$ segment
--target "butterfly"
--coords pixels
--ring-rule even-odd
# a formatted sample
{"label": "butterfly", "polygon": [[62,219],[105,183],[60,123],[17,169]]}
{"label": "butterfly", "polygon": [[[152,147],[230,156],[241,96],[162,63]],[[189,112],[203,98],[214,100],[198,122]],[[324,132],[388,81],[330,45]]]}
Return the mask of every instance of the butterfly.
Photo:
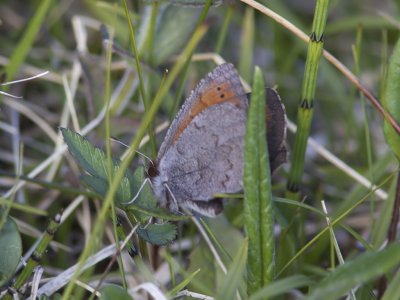
{"label": "butterfly", "polygon": [[[150,166],[147,173],[152,185],[154,193],[160,204],[173,212],[177,212],[181,210],[199,213],[206,216],[215,216],[223,210],[222,199],[213,197],[217,194],[237,193],[243,190],[243,151],[245,139],[248,107],[250,98],[245,92],[240,80],[240,76],[234,66],[229,62],[218,66],[203,79],[199,83],[186,100],[173,121],[160,147],[156,160]],[[272,89],[267,89],[267,109],[266,113],[268,146],[271,170],[272,172],[286,161],[287,152],[285,144],[286,130],[286,116],[284,107],[278,94]]]}

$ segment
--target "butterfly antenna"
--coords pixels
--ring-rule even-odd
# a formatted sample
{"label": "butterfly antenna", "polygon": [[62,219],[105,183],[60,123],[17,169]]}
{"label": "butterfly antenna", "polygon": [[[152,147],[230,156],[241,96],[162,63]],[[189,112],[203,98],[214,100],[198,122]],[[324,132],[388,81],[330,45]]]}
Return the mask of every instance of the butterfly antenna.
{"label": "butterfly antenna", "polygon": [[[136,153],[140,155],[146,159],[153,165],[154,165],[154,164],[151,158],[146,155],[143,153],[137,150],[135,150]],[[110,140],[119,144],[127,148],[129,148],[129,146],[121,141],[115,138],[111,137]]]}
{"label": "butterfly antenna", "polygon": [[129,202],[125,203],[124,204],[128,205],[134,203],[136,201],[140,194],[146,183],[150,181],[148,180],[150,179],[146,178],[141,185],[139,189],[134,197]]}

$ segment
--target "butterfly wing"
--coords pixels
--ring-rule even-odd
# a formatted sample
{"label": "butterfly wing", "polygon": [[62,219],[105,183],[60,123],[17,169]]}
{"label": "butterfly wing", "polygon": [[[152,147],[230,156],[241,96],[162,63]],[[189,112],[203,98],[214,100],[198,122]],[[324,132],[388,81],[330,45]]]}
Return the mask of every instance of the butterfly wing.
{"label": "butterfly wing", "polygon": [[[267,134],[268,148],[270,164],[271,174],[284,163],[287,161],[288,151],[286,145],[286,132],[287,126],[286,113],[285,108],[282,102],[278,93],[274,89],[270,88],[266,88],[265,92],[266,94],[266,120]],[[251,101],[251,92],[247,96],[248,100]]]}
{"label": "butterfly wing", "polygon": [[247,115],[247,99],[236,70],[232,64],[224,64],[217,67],[202,80],[186,101],[172,124],[160,149],[158,159],[159,182],[166,184],[176,201],[180,204],[190,200],[201,201],[208,201],[217,193],[234,193],[242,190],[243,160],[243,148]]}
{"label": "butterfly wing", "polygon": [[266,92],[267,107],[266,110],[267,136],[268,146],[270,164],[271,172],[272,173],[280,166],[287,161],[287,157],[288,153],[286,146],[286,114],[284,106],[277,92],[273,89],[267,87]]}

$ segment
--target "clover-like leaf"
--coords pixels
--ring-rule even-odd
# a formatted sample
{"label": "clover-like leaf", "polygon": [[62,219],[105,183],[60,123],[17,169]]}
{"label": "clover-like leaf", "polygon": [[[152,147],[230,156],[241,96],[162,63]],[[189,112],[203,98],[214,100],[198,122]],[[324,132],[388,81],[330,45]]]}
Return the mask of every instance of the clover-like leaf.
{"label": "clover-like leaf", "polygon": [[[77,133],[65,128],[60,128],[62,134],[70,152],[82,169],[83,169],[90,175],[83,175],[82,178],[83,182],[90,188],[102,196],[105,196],[108,189],[109,178],[113,178],[120,168],[120,160],[113,158],[111,168],[109,168],[106,155],[102,150],[94,146],[84,137]],[[128,171],[126,171],[124,176],[120,182],[116,195],[116,202],[119,204],[130,201],[132,198],[132,184],[134,181],[134,176]]]}
{"label": "clover-like leaf", "polygon": [[129,294],[126,289],[120,286],[113,284],[106,284],[100,289],[101,295],[100,300],[111,300],[115,299],[124,300],[131,300],[132,298]]}
{"label": "clover-like leaf", "polygon": [[150,243],[154,245],[165,245],[171,242],[175,239],[176,235],[176,225],[169,223],[165,223],[161,224],[150,224],[144,227],[138,227],[137,233],[141,238]]}
{"label": "clover-like leaf", "polygon": [[161,219],[171,221],[176,221],[185,220],[189,218],[189,216],[185,215],[178,215],[171,212],[161,207],[148,208],[144,208],[135,204],[130,204],[125,209],[128,214],[132,214],[136,217],[138,212],[142,214]]}

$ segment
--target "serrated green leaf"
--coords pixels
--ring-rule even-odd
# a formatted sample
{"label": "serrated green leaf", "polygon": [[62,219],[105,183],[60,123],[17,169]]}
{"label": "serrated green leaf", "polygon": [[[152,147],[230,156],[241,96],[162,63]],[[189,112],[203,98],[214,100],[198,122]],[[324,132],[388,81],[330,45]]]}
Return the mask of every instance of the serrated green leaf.
{"label": "serrated green leaf", "polygon": [[150,243],[154,245],[165,245],[171,242],[175,239],[176,235],[176,226],[170,223],[166,223],[162,224],[150,224],[144,227],[138,227],[137,233],[141,238]]}
{"label": "serrated green leaf", "polygon": [[[99,195],[103,197],[105,197],[108,190],[108,183],[106,180],[93,176],[84,174],[80,176],[80,178],[85,186],[97,193]],[[130,189],[130,185],[129,180],[125,177],[121,180],[120,185],[120,187],[117,192],[116,195],[116,203],[117,205],[123,203],[127,201],[131,198],[130,193],[128,192]]]}
{"label": "serrated green leaf", "polygon": [[375,278],[389,271],[400,263],[400,243],[398,242],[390,245],[381,251],[372,253],[371,252],[365,253],[360,255],[352,261],[346,262],[345,264],[338,267],[323,280],[317,284],[316,288],[307,296],[304,299],[310,300],[325,299],[323,300],[338,299],[353,288],[359,285]]}
{"label": "serrated green leaf", "polygon": [[0,231],[0,287],[4,281],[8,279],[13,275],[20,260],[22,253],[22,247],[21,238],[17,226],[13,220],[8,216],[7,219],[3,227]]}
{"label": "serrated green leaf", "polygon": [[127,291],[127,290],[120,286],[113,284],[108,284],[104,286],[100,289],[101,295],[100,300],[116,300],[114,299],[123,300],[132,300],[132,298]]}
{"label": "serrated green leaf", "polygon": [[[399,99],[400,91],[400,39],[399,39],[393,51],[392,58],[391,56],[388,72],[386,88],[382,103],[386,111],[398,122],[400,122],[400,97]],[[384,132],[385,138],[387,142],[391,149],[398,159],[400,159],[400,136],[393,128],[385,119],[384,124]]]}
{"label": "serrated green leaf", "polygon": [[104,152],[100,149],[95,147],[84,137],[77,133],[65,128],[60,128],[64,138],[65,143],[68,145],[68,149],[71,154],[82,168],[91,175],[100,178],[104,179],[108,179],[107,162],[106,156]]}
{"label": "serrated green leaf", "polygon": [[249,246],[247,266],[247,289],[249,294],[253,293],[265,285],[272,281],[274,273],[274,243],[271,188],[268,153],[266,140],[265,107],[265,94],[264,81],[261,70],[257,67],[254,74],[254,78],[252,98],[249,109],[246,136],[244,151],[244,173],[243,177],[244,185],[244,213],[246,233],[249,239]]}
{"label": "serrated green leaf", "polygon": [[[112,158],[111,175],[109,176],[107,160],[105,153],[100,149],[95,147],[84,137],[77,133],[65,128],[60,128],[66,143],[71,154],[82,168],[94,178],[91,178],[86,175],[82,176],[82,181],[100,195],[105,196],[108,189],[108,184],[109,178],[113,178],[120,168],[120,160]],[[121,204],[130,201],[132,198],[131,190],[132,192],[131,182],[135,181],[133,176],[128,170],[120,182],[116,196],[116,200],[117,204]]]}
{"label": "serrated green leaf", "polygon": [[83,174],[80,177],[80,178],[83,184],[98,194],[103,197],[106,195],[108,188],[108,182],[103,179],[94,176]]}

